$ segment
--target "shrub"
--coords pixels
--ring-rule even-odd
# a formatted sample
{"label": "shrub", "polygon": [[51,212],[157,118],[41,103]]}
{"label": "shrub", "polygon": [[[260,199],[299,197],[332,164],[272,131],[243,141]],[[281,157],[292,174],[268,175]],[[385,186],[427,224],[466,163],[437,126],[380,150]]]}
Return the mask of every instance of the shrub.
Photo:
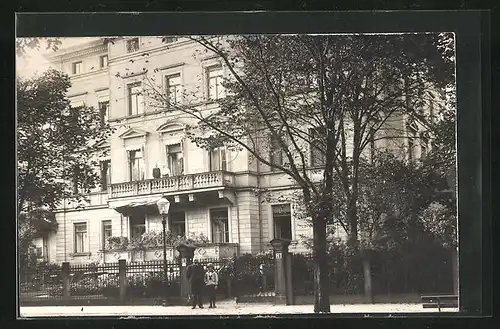
{"label": "shrub", "polygon": [[105,246],[107,250],[123,250],[127,249],[129,242],[127,237],[109,237]]}
{"label": "shrub", "polygon": [[[143,250],[151,248],[159,248],[163,246],[163,231],[150,231],[130,240],[130,241],[125,237],[111,237],[107,239],[106,250]],[[198,234],[192,233],[188,236],[182,235],[175,235],[170,231],[166,233],[165,238],[166,246],[175,247],[181,243],[196,244],[204,244],[209,243],[209,239],[202,233]]]}
{"label": "shrub", "polygon": [[96,278],[89,276],[84,276],[80,280],[71,283],[70,292],[72,296],[98,295],[102,294],[103,287],[100,283],[98,278]]}
{"label": "shrub", "polygon": [[54,286],[49,286],[47,289],[48,294],[51,296],[62,296],[63,294],[63,289],[62,285],[52,285]]}
{"label": "shrub", "polygon": [[262,290],[262,274],[266,275],[267,279],[267,286],[272,287],[274,283],[274,262],[272,253],[265,253],[257,255],[245,254],[238,257],[235,257],[229,262],[219,269],[219,276],[224,280],[230,278],[233,284],[237,294],[248,293],[256,293]]}

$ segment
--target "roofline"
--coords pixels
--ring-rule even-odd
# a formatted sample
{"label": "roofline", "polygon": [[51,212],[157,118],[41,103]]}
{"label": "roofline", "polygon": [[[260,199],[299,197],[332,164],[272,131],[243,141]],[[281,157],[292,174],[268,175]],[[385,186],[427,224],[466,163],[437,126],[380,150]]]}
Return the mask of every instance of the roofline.
{"label": "roofline", "polygon": [[99,38],[98,40],[94,40],[86,42],[82,44],[75,45],[67,48],[62,48],[57,50],[57,51],[42,55],[45,59],[51,62],[55,62],[62,59],[66,58],[77,57],[77,53],[99,47],[104,45],[104,38]]}

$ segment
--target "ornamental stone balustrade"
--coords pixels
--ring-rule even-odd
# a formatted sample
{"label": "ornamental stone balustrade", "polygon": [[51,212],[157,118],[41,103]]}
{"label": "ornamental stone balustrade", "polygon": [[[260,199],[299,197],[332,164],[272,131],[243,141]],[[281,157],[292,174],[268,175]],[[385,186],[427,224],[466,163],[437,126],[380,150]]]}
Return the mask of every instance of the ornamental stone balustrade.
{"label": "ornamental stone balustrade", "polygon": [[221,187],[230,187],[234,186],[234,175],[235,174],[223,171],[218,171],[214,172],[210,172],[177,176],[167,177],[162,178],[111,184],[109,190],[109,198],[117,198],[158,193],[177,192],[201,189]]}

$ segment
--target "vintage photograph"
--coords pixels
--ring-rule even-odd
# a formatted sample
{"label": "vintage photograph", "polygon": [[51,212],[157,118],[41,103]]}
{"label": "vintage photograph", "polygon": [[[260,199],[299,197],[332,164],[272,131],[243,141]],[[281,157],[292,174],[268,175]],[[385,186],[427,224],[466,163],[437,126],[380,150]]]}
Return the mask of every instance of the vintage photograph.
{"label": "vintage photograph", "polygon": [[16,38],[16,96],[18,272],[18,298],[21,318],[68,316],[205,316],[273,314],[458,312],[458,285],[455,34],[444,31],[423,33],[192,35]]}

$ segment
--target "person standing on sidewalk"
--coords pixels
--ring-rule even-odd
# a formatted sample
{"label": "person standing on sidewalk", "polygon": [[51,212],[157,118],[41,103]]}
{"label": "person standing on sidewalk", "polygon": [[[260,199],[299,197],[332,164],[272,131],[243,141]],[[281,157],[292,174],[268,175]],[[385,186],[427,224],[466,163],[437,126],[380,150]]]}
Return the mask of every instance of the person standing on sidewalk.
{"label": "person standing on sidewalk", "polygon": [[218,274],[215,272],[214,267],[212,263],[207,264],[207,271],[205,274],[204,282],[207,288],[207,291],[209,296],[210,304],[209,308],[216,308],[215,301],[216,303],[216,291],[218,283]]}
{"label": "person standing on sidewalk", "polygon": [[203,267],[199,263],[198,259],[193,259],[193,263],[187,268],[186,272],[186,276],[189,281],[190,279],[190,283],[192,298],[192,309],[195,309],[197,304],[201,308],[203,308],[203,303],[202,296],[204,285],[204,281],[205,271]]}

